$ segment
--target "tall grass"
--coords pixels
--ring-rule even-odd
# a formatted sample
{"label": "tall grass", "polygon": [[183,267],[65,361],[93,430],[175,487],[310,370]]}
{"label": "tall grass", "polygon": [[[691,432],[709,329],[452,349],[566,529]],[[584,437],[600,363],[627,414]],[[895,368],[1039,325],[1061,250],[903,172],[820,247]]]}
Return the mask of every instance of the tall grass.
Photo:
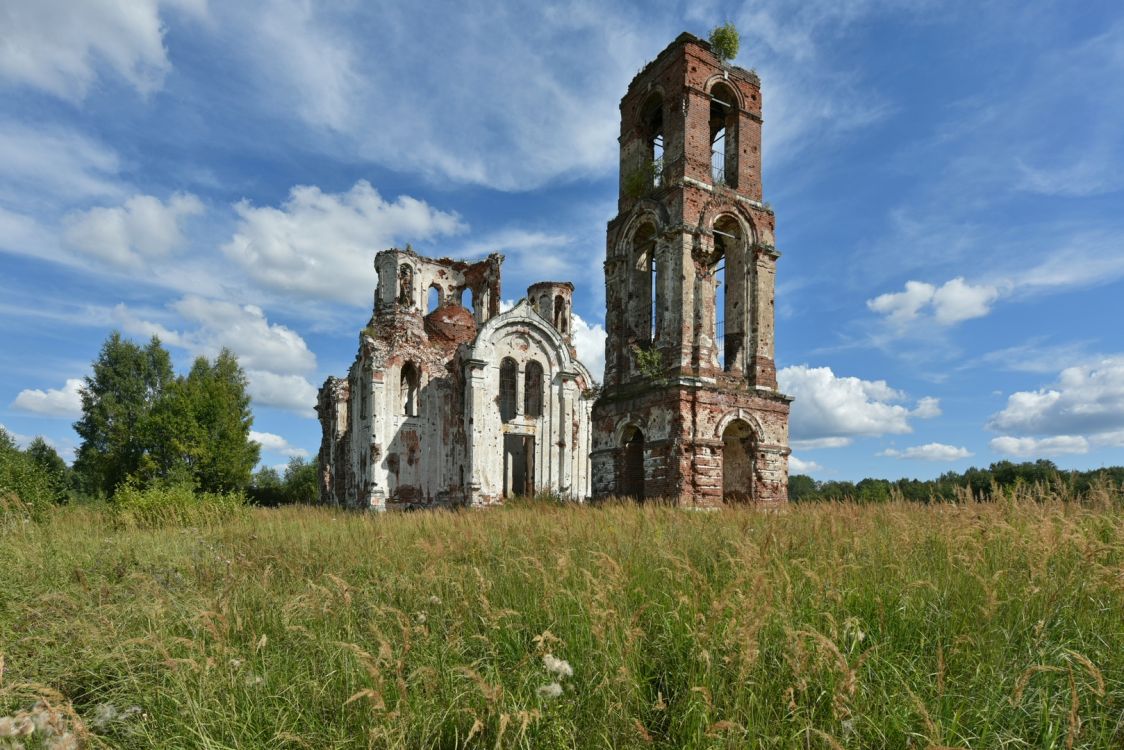
{"label": "tall grass", "polygon": [[0,538],[0,715],[28,709],[39,698],[67,713],[70,729],[89,746],[132,748],[557,748],[1120,747],[1124,738],[1124,519],[1109,497],[1100,509],[1041,496],[1034,502],[916,506],[800,505],[775,514],[740,510],[707,513],[617,505],[595,508],[532,502],[496,511],[355,515],[305,507],[244,511],[199,527],[125,528],[104,511],[64,507],[41,523],[9,528]]}

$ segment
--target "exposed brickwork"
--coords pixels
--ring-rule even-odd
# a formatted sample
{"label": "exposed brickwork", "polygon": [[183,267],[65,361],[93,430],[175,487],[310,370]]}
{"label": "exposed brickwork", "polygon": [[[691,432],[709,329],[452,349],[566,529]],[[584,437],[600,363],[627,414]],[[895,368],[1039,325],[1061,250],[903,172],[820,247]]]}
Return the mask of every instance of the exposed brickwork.
{"label": "exposed brickwork", "polygon": [[[591,375],[574,357],[570,339],[572,285],[567,282],[542,282],[531,287],[526,298],[504,314],[499,312],[501,255],[493,255],[477,263],[421,257],[409,249],[380,251],[375,260],[379,280],[373,316],[360,335],[359,351],[346,379],[330,377],[319,392],[317,409],[323,430],[319,459],[322,502],[377,510],[456,505],[484,506],[501,502],[506,495],[548,490],[579,501],[589,497]],[[512,414],[500,418],[500,371],[505,361],[511,369]],[[436,289],[437,305],[428,311],[429,290]]]}
{"label": "exposed brickwork", "polygon": [[[575,500],[626,493],[704,508],[745,501],[767,505],[787,502],[789,398],[777,390],[774,356],[774,296],[776,261],[773,212],[761,201],[761,84],[754,73],[720,63],[703,40],[684,33],[636,76],[621,102],[619,214],[608,223],[606,263],[606,365],[603,389],[595,404],[593,381],[576,357],[571,338],[573,285],[568,282],[537,282],[515,309],[499,314],[501,255],[477,263],[422,258],[408,249],[379,252],[375,262],[379,277],[373,318],[361,335],[359,352],[346,379],[329,378],[320,391],[317,408],[322,426],[321,491],[324,502],[383,509],[445,504],[492,505],[512,494],[548,489]],[[437,289],[437,309],[426,311],[427,294]],[[464,307],[464,293],[472,294],[472,313]]]}
{"label": "exposed brickwork", "polygon": [[[644,495],[705,507],[746,500],[770,505],[787,501],[788,417],[790,399],[777,391],[774,357],[774,296],[776,260],[773,213],[762,201],[760,148],[762,123],[760,81],[754,73],[719,62],[705,41],[684,33],[636,76],[621,102],[621,177],[618,215],[608,224],[606,264],[606,367],[604,391],[594,407],[593,496],[620,494],[629,468],[625,442],[639,430],[644,440]],[[716,309],[719,276],[724,276],[722,309]]]}

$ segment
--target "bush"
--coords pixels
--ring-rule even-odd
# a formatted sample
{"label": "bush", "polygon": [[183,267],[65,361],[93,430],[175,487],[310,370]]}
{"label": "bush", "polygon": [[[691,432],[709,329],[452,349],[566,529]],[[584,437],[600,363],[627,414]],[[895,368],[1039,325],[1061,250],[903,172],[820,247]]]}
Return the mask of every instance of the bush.
{"label": "bush", "polygon": [[714,54],[722,61],[730,61],[738,55],[740,42],[739,35],[733,23],[727,23],[716,27],[711,31],[709,39]]}
{"label": "bush", "polygon": [[245,495],[241,492],[222,493],[197,491],[192,484],[186,482],[160,483],[143,488],[134,481],[128,480],[113,495],[111,507],[115,522],[121,528],[151,528],[197,526],[204,526],[223,522],[243,511],[247,504]]}
{"label": "bush", "polygon": [[7,432],[0,428],[0,518],[12,516],[40,520],[52,505],[55,495],[50,476],[27,454],[19,450],[14,441]]}

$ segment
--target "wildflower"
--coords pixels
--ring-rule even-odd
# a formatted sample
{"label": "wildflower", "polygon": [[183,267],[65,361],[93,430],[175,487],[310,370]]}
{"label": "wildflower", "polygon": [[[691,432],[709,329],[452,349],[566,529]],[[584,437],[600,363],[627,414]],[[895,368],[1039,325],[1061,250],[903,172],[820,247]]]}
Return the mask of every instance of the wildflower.
{"label": "wildflower", "polygon": [[441,599],[435,595],[431,595],[428,599],[430,604],[437,605],[441,604]]}
{"label": "wildflower", "polygon": [[414,615],[414,619],[416,623],[420,625],[424,625],[427,621],[427,616],[425,612],[418,611]]}
{"label": "wildflower", "polygon": [[236,670],[240,668],[243,664],[243,660],[236,658],[232,658],[229,663],[232,668]]}
{"label": "wildflower", "polygon": [[537,692],[540,697],[549,699],[558,697],[562,695],[563,689],[561,685],[557,682],[554,682],[541,686],[537,690]]}
{"label": "wildflower", "polygon": [[544,666],[546,670],[560,677],[568,677],[573,675],[573,670],[571,666],[567,661],[558,658],[547,652],[543,657]]}

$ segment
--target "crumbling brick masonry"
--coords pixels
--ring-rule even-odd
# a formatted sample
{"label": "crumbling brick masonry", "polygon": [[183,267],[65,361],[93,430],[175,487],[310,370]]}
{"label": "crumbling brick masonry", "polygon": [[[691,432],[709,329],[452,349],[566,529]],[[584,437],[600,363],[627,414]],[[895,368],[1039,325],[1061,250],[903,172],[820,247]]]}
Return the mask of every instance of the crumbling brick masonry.
{"label": "crumbling brick masonry", "polygon": [[686,505],[713,507],[732,502],[779,503],[787,501],[789,397],[778,392],[774,359],[774,293],[776,260],[773,211],[761,201],[761,90],[757,74],[720,62],[705,41],[684,33],[635,77],[621,103],[619,214],[608,224],[605,270],[607,339],[604,389],[594,408],[593,494],[672,499]]}
{"label": "crumbling brick masonry", "polygon": [[592,377],[575,356],[570,337],[573,285],[545,281],[529,287],[528,297],[506,312],[499,313],[501,255],[477,263],[421,257],[408,248],[381,251],[374,260],[379,278],[373,317],[361,334],[359,351],[346,379],[329,378],[320,391],[317,408],[323,431],[319,460],[322,503],[381,510],[454,505],[483,506],[501,502],[504,497],[547,490],[578,501],[589,498],[590,417]]}
{"label": "crumbling brick masonry", "polygon": [[619,214],[608,223],[605,269],[607,341],[603,389],[594,404],[594,382],[571,346],[572,284],[551,282],[536,283],[512,310],[499,313],[501,255],[474,262],[422,258],[407,247],[377,254],[378,285],[373,318],[361,335],[358,354],[345,379],[329,378],[319,393],[318,407],[323,433],[320,455],[321,495],[325,503],[378,509],[452,505],[487,506],[510,496],[548,490],[574,500],[619,495],[710,508],[730,503],[780,504],[787,501],[789,397],[778,391],[774,358],[774,294],[776,261],[773,211],[761,200],[761,84],[755,73],[720,62],[705,41],[684,33],[636,76],[621,102]]}

